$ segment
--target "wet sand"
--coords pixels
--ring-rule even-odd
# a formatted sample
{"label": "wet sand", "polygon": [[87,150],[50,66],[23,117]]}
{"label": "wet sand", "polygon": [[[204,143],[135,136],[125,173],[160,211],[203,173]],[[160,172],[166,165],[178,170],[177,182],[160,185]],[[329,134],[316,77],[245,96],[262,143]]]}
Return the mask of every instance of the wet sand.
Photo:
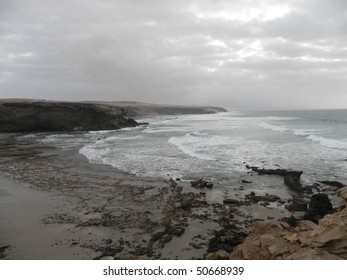
{"label": "wet sand", "polygon": [[[237,182],[229,182],[230,187],[219,195],[220,189],[193,189],[188,182],[150,178],[142,178],[122,172],[106,165],[90,164],[85,157],[79,154],[77,147],[51,147],[11,135],[2,135],[0,141],[0,248],[3,247],[2,258],[11,259],[163,259],[200,259],[219,256],[217,252],[224,251],[228,252],[243,240],[254,222],[258,220],[270,220],[283,218],[292,215],[285,208],[289,201],[288,195],[273,203],[247,201],[244,196],[257,185],[261,186],[265,177],[245,173],[244,179],[252,179],[254,183],[242,186]],[[267,179],[283,188],[282,179],[275,176]],[[223,197],[234,198],[237,202],[223,203]]]}
{"label": "wet sand", "polygon": [[2,246],[10,246],[4,251],[5,259],[91,259],[96,253],[89,249],[81,250],[71,246],[65,241],[76,237],[85,239],[89,236],[84,232],[79,231],[74,233],[74,226],[70,224],[44,224],[41,220],[51,213],[62,213],[62,207],[66,202],[66,198],[48,193],[28,188],[7,178],[0,176],[0,238]]}

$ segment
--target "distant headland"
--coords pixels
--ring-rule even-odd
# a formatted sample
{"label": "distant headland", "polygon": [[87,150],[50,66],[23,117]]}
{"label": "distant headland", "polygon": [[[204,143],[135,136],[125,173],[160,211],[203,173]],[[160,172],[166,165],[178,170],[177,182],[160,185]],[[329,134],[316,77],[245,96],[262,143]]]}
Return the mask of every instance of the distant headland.
{"label": "distant headland", "polygon": [[22,132],[45,131],[80,131],[103,130],[110,130],[136,126],[139,124],[132,118],[139,117],[161,115],[192,114],[210,114],[220,112],[227,112],[224,108],[208,106],[186,106],[162,105],[134,102],[68,102],[24,99],[2,99],[0,102],[0,132]]}

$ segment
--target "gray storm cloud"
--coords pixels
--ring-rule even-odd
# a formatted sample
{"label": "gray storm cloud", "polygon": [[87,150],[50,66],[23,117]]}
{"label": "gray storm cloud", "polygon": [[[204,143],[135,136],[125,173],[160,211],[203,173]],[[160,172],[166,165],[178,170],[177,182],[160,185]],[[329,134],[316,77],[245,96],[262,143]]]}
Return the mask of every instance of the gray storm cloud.
{"label": "gray storm cloud", "polygon": [[185,104],[213,104],[244,109],[333,108],[347,108],[347,1],[340,0],[236,1],[219,0],[171,1],[147,0],[90,1],[86,0],[0,0],[0,98],[35,98],[65,100],[129,100],[162,103]]}

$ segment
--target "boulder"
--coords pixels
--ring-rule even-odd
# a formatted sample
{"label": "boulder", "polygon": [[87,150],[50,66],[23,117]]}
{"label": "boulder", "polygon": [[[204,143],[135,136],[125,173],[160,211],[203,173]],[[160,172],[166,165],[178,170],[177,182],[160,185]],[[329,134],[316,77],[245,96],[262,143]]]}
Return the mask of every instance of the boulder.
{"label": "boulder", "polygon": [[298,192],[302,192],[304,191],[300,182],[300,177],[302,173],[303,172],[294,172],[290,173],[290,172],[284,176],[284,184],[294,191]]}
{"label": "boulder", "polygon": [[289,217],[285,217],[280,220],[283,222],[285,222],[292,228],[297,226],[299,221],[301,220],[297,219],[292,215],[292,216],[288,218]]}
{"label": "boulder", "polygon": [[207,181],[203,179],[199,179],[195,181],[191,181],[191,186],[195,188],[211,188],[213,187],[213,183]]}
{"label": "boulder", "polygon": [[307,208],[308,202],[307,202],[300,196],[293,196],[293,198],[290,204],[287,206],[286,207],[289,211],[294,212],[298,211],[303,212],[307,211]]}
{"label": "boulder", "polygon": [[108,246],[104,248],[103,249],[103,256],[113,256],[123,251],[123,247],[116,247]]}
{"label": "boulder", "polygon": [[317,222],[327,214],[330,214],[334,212],[333,207],[327,195],[325,194],[313,194],[311,198],[308,209],[307,210],[305,214],[304,219],[309,220],[317,224],[319,223]]}
{"label": "boulder", "polygon": [[215,252],[212,252],[208,253],[205,257],[206,260],[225,260],[229,258],[230,253],[226,252],[228,251],[223,250],[219,250]]}
{"label": "boulder", "polygon": [[229,224],[220,230],[215,232],[213,238],[209,241],[208,254],[204,257],[212,260],[212,256],[214,256],[214,259],[228,259],[227,256],[222,257],[221,252],[228,252],[228,256],[233,248],[242,243],[246,236],[245,232],[234,225]]}

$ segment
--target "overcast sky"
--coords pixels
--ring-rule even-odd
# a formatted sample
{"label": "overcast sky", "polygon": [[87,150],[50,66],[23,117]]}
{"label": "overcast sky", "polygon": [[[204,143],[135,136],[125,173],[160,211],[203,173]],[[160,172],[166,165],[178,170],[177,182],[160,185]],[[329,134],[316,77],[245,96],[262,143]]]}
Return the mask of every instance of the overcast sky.
{"label": "overcast sky", "polygon": [[124,100],[178,104],[210,104],[245,109],[334,108],[347,108],[347,0],[182,0],[0,0],[0,98],[31,98],[65,100]]}

